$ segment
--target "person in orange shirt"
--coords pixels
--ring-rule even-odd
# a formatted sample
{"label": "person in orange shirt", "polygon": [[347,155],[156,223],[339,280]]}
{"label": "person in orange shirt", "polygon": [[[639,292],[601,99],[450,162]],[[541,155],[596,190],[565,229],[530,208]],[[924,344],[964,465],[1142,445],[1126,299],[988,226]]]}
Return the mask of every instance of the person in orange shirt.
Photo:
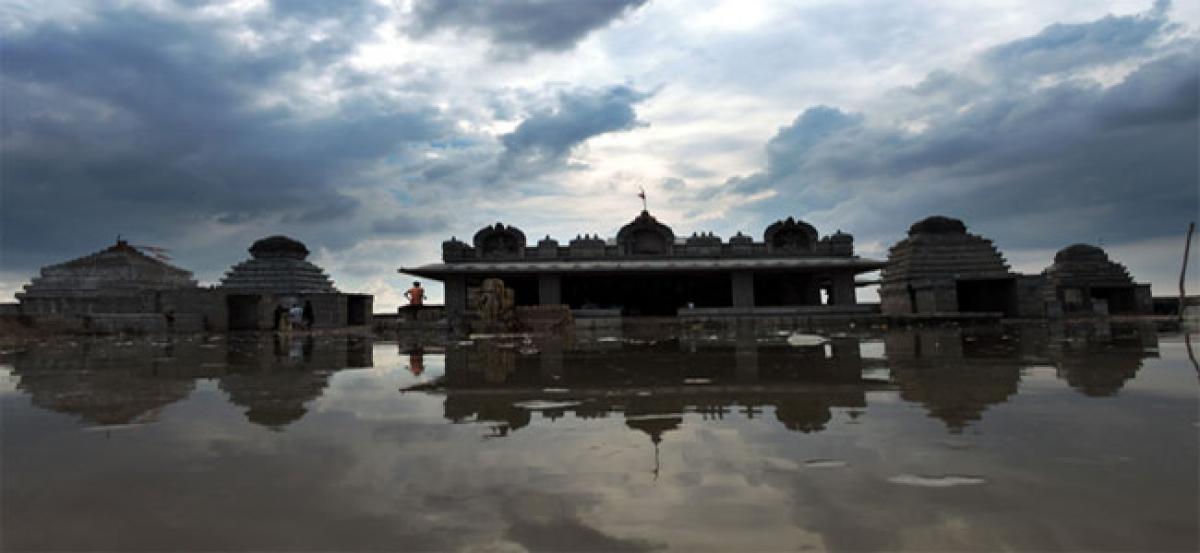
{"label": "person in orange shirt", "polygon": [[422,306],[425,293],[425,290],[421,287],[420,282],[413,282],[413,287],[406,291],[404,295],[409,301],[409,306]]}

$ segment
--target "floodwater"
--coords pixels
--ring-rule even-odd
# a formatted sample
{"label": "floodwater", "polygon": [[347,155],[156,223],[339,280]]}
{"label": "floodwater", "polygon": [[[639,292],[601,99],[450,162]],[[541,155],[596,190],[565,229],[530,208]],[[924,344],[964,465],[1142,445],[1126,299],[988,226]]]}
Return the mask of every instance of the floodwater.
{"label": "floodwater", "polygon": [[5,550],[326,550],[549,551],[1091,550],[1198,550],[1198,375],[1183,335],[1160,335],[1142,326],[990,328],[986,330],[934,328],[832,336],[828,342],[779,332],[697,333],[674,337],[593,333],[562,341],[487,338],[438,344],[345,337],[277,338],[106,339],[33,346],[0,355],[2,434],[0,545]]}

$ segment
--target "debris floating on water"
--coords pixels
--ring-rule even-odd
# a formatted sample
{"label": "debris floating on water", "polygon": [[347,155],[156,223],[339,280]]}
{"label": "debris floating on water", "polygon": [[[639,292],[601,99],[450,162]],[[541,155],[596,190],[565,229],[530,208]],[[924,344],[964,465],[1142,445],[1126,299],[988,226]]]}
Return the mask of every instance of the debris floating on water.
{"label": "debris floating on water", "polygon": [[888,482],[901,485],[935,488],[940,488],[970,485],[979,485],[987,483],[987,480],[976,476],[958,475],[925,476],[921,475],[901,474],[889,478]]}
{"label": "debris floating on water", "polygon": [[813,459],[805,461],[804,466],[807,468],[838,468],[845,467],[849,464],[847,461],[835,459]]}
{"label": "debris floating on water", "polygon": [[537,411],[569,408],[581,405],[582,402],[576,401],[558,401],[536,400],[513,403],[513,406],[532,411]]}
{"label": "debris floating on water", "polygon": [[794,333],[789,335],[786,341],[789,345],[798,347],[811,346],[816,346],[821,345],[829,341],[829,339],[823,336],[812,334]]}

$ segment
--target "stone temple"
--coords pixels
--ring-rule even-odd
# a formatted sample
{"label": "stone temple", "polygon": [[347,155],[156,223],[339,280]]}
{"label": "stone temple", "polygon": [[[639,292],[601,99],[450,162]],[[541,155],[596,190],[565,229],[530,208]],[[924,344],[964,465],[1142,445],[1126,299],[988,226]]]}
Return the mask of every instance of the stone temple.
{"label": "stone temple", "polygon": [[192,273],[146,255],[123,240],[118,239],[115,245],[95,253],[66,262],[42,268],[39,276],[34,278],[17,297],[25,314],[32,315],[88,314],[128,314],[151,313],[155,311],[161,292],[197,287]]}
{"label": "stone temple", "polygon": [[84,332],[188,332],[240,330],[270,330],[274,328],[278,308],[311,303],[315,329],[371,325],[372,296],[340,293],[322,270],[306,260],[309,251],[302,243],[283,236],[272,236],[255,242],[250,249],[252,258],[231,268],[219,287],[199,287],[191,272],[173,266],[145,254],[123,240],[102,251],[64,263],[45,267],[18,296],[17,314],[36,326]]}
{"label": "stone temple", "polygon": [[1136,284],[1124,265],[1111,261],[1103,249],[1085,244],[1074,244],[1057,252],[1053,263],[1042,274],[1044,278],[1043,294],[1050,315],[1093,314],[1152,314],[1153,302],[1149,284]]}
{"label": "stone temple", "polygon": [[308,304],[313,307],[314,328],[369,325],[373,299],[369,295],[340,293],[322,269],[306,260],[309,252],[303,243],[285,236],[276,235],[256,241],[249,249],[252,258],[233,266],[227,273],[218,288],[225,294],[230,330],[268,330],[275,327],[276,308]]}
{"label": "stone temple", "polygon": [[1011,271],[1005,259],[990,240],[968,232],[961,220],[940,216],[932,216],[915,223],[909,228],[908,237],[890,248],[887,264],[883,270],[880,290],[881,308],[884,314],[894,316],[971,313],[1026,317],[1044,317],[1039,278],[1017,274]]}
{"label": "stone temple", "polygon": [[585,312],[627,316],[723,315],[867,313],[871,307],[857,304],[855,275],[882,268],[883,262],[854,255],[852,235],[839,232],[821,237],[812,225],[790,218],[768,225],[760,242],[740,233],[726,240],[707,232],[682,237],[644,210],[610,239],[581,233],[564,245],[548,236],[530,245],[521,229],[499,223],[479,229],[469,245],[454,238],[443,243],[443,262],[399,270],[403,273],[439,280],[445,284],[446,310],[451,318],[465,314],[470,289],[479,287],[484,279],[499,278],[514,291],[517,305],[566,305],[578,314]]}

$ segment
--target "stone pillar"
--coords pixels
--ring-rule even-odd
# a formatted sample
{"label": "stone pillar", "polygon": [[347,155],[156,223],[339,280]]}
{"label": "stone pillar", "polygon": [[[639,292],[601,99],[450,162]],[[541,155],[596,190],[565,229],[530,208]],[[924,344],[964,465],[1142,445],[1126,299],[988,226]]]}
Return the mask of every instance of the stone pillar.
{"label": "stone pillar", "polygon": [[754,307],[754,285],[753,274],[748,272],[735,272],[731,274],[732,298],[733,307],[738,308],[750,308]]}
{"label": "stone pillar", "polygon": [[739,326],[736,337],[735,348],[735,361],[737,378],[738,382],[743,384],[757,382],[759,374],[758,363],[758,344],[754,332],[747,327]]}
{"label": "stone pillar", "polygon": [[840,272],[831,275],[831,293],[832,297],[830,303],[834,305],[856,305],[856,292],[854,280],[854,274],[851,272]]}
{"label": "stone pillar", "polygon": [[558,305],[562,304],[561,289],[561,276],[554,274],[538,274],[539,305]]}
{"label": "stone pillar", "polygon": [[465,276],[461,275],[448,275],[444,282],[444,303],[447,316],[453,319],[461,318],[465,314],[467,306],[467,289]]}

